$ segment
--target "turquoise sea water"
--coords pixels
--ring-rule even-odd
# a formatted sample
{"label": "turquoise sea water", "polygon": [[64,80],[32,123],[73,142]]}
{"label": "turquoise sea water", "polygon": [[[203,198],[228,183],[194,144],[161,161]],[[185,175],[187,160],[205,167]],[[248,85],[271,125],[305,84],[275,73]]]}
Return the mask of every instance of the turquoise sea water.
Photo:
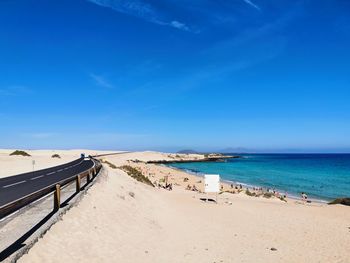
{"label": "turquoise sea water", "polygon": [[220,174],[222,180],[236,182],[252,186],[260,186],[266,188],[273,188],[280,191],[289,193],[287,195],[299,196],[301,192],[306,192],[310,198],[325,200],[330,200],[339,197],[350,197],[350,154],[246,154],[238,159],[231,159],[224,162],[183,163],[173,164],[171,166],[197,173],[208,174]]}

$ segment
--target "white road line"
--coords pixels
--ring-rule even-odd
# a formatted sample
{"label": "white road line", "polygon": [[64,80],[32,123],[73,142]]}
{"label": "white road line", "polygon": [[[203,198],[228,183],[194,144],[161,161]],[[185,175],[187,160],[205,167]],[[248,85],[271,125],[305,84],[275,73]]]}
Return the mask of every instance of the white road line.
{"label": "white road line", "polygon": [[45,175],[50,175],[56,173],[55,171],[53,172],[48,173]]}
{"label": "white road line", "polygon": [[44,176],[45,175],[39,175],[41,176],[34,177],[29,180],[35,180]]}
{"label": "white road line", "polygon": [[25,180],[23,181],[22,181],[15,183],[3,186],[3,188],[6,188],[16,185],[26,182]]}

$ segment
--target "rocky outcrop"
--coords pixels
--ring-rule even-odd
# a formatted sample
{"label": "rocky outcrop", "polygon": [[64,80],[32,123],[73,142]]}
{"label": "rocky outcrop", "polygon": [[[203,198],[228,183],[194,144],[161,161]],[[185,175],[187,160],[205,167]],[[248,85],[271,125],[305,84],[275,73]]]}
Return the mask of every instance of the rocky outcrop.
{"label": "rocky outcrop", "polygon": [[241,157],[239,156],[209,156],[211,157],[207,157],[200,159],[183,159],[165,160],[161,160],[149,161],[146,163],[159,164],[166,164],[177,163],[181,163],[200,162],[223,162],[228,159],[239,158]]}
{"label": "rocky outcrop", "polygon": [[350,206],[350,198],[338,198],[334,200],[327,204],[333,205],[331,204],[340,204],[348,206]]}

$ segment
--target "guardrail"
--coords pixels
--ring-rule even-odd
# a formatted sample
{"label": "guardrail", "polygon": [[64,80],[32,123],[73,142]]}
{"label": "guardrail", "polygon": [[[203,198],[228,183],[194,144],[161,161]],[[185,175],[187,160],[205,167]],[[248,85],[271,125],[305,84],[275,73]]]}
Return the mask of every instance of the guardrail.
{"label": "guardrail", "polygon": [[92,167],[78,174],[73,175],[70,177],[63,180],[59,181],[44,188],[27,195],[0,207],[0,219],[1,219],[13,213],[35,201],[53,192],[54,196],[54,211],[58,211],[60,207],[61,201],[61,187],[65,186],[74,181],[76,182],[76,193],[80,192],[81,188],[81,179],[87,177],[87,183],[89,183],[96,177],[100,170],[102,166],[100,161],[90,156],[90,159],[95,163]]}

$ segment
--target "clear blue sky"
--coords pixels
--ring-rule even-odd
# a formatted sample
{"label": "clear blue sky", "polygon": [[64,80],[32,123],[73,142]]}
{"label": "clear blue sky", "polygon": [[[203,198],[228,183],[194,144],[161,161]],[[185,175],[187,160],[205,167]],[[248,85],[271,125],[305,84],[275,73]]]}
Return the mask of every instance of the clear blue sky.
{"label": "clear blue sky", "polygon": [[350,0],[303,1],[293,0],[165,0],[161,1],[141,0],[93,0],[25,1],[0,1],[0,148],[72,148],[176,150],[186,148],[201,150],[215,150],[230,147],[242,147],[263,151],[350,151]]}

